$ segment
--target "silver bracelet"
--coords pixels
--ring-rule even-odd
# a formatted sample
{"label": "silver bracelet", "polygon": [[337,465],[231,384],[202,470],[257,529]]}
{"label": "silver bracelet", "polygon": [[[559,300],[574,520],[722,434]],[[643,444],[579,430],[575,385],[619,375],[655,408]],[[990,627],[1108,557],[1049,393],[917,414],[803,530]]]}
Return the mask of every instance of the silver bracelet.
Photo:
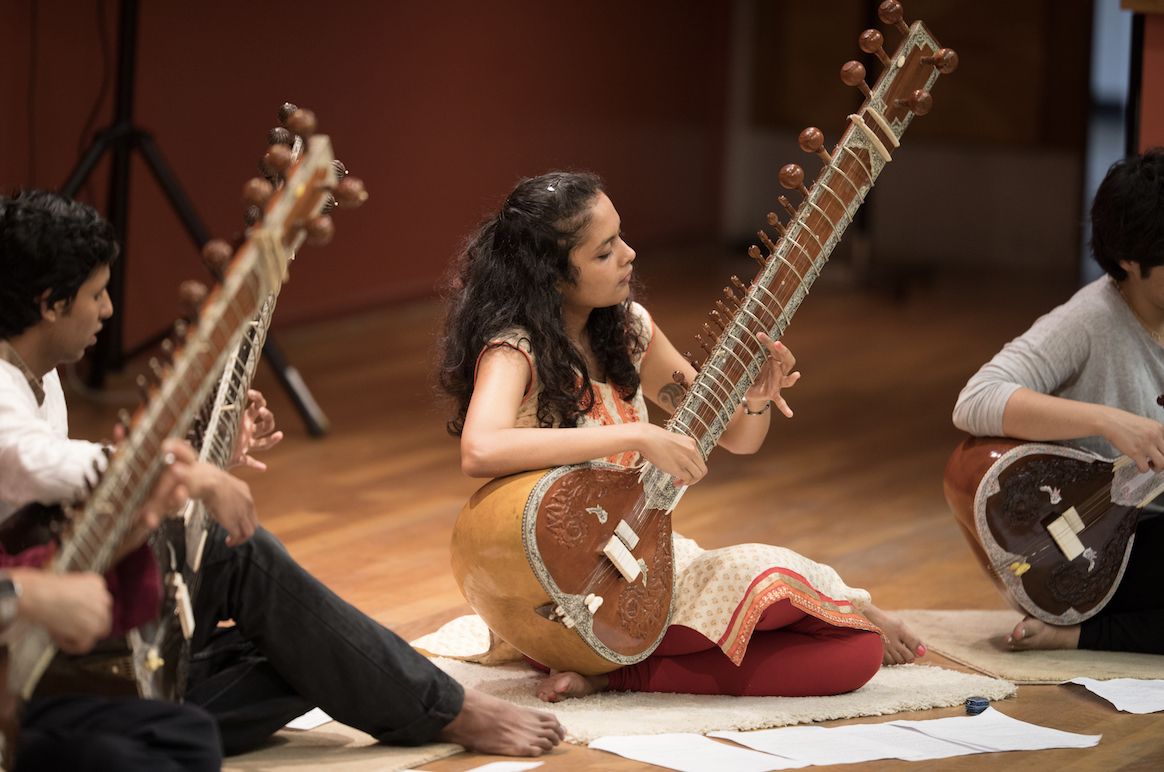
{"label": "silver bracelet", "polygon": [[746,400],[742,400],[740,405],[744,407],[746,415],[757,416],[765,414],[772,407],[772,402],[770,399],[761,411],[751,411],[748,406]]}

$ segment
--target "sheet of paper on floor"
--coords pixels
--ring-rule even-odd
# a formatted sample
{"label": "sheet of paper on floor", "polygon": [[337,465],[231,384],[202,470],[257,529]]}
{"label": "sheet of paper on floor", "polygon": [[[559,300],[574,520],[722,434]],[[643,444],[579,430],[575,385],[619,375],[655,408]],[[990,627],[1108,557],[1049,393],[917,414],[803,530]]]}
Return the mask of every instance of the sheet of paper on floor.
{"label": "sheet of paper on floor", "polygon": [[1102,735],[1087,735],[1065,732],[1017,720],[990,707],[978,716],[957,716],[948,718],[917,721],[902,720],[886,722],[890,725],[907,728],[941,739],[980,748],[985,752],[1093,747],[1099,743]]}
{"label": "sheet of paper on floor", "polygon": [[602,737],[590,743],[588,747],[613,753],[634,760],[683,772],[722,772],[725,768],[736,772],[762,772],[803,768],[807,764],[717,742],[701,735],[684,733],[676,734]]}
{"label": "sheet of paper on floor", "polygon": [[1126,678],[1105,680],[1101,681],[1084,677],[1078,677],[1065,682],[1083,685],[1094,693],[1110,702],[1119,710],[1130,713],[1143,714],[1158,712],[1164,709],[1164,680],[1151,680]]}
{"label": "sheet of paper on floor", "polygon": [[334,720],[321,709],[317,707],[304,714],[286,724],[286,728],[302,730],[310,730]]}
{"label": "sheet of paper on floor", "polygon": [[816,765],[855,763],[884,759],[898,759],[910,761],[930,760],[979,753],[978,749],[883,724],[858,724],[829,728],[814,726],[796,726],[748,732],[712,732],[709,736],[723,738],[756,750]]}

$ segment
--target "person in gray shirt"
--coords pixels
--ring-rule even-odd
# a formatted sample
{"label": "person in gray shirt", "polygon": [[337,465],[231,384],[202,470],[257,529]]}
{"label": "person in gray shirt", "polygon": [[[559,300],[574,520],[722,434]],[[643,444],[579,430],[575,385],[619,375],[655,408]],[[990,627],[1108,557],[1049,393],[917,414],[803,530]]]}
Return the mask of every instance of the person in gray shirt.
{"label": "person in gray shirt", "polygon": [[[1070,300],[1038,319],[1027,332],[1010,342],[972,377],[960,394],[952,416],[956,426],[976,436],[1002,436],[1031,441],[1062,441],[1106,457],[1126,455],[1144,472],[1164,470],[1164,298],[1164,202],[1164,148],[1154,148],[1113,165],[1098,189],[1091,210],[1093,256],[1107,275],[1081,288]],[[1164,552],[1164,518],[1155,516],[1160,510],[1159,500],[1146,508],[1138,526],[1131,558],[1115,595],[1098,614],[1078,625],[1058,626],[1027,616],[1007,639],[1009,649],[1083,649],[1164,653]]]}

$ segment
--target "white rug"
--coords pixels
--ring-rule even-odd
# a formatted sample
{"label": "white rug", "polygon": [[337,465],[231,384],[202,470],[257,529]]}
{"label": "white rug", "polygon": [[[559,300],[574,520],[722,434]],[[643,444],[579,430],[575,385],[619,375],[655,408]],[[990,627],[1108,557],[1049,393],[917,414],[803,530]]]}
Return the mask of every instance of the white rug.
{"label": "white rug", "polygon": [[999,701],[1017,693],[1014,684],[1004,680],[922,665],[883,667],[869,683],[852,693],[827,697],[782,698],[778,697],[739,697],[611,692],[551,704],[541,702],[534,695],[534,686],[545,676],[523,662],[488,666],[452,659],[446,655],[468,655],[483,651],[488,639],[483,623],[473,616],[456,619],[439,632],[412,642],[415,647],[434,655],[433,661],[462,684],[527,707],[554,713],[568,730],[567,741],[584,745],[601,736],[690,732],[703,734],[718,730],[749,730],[839,719],[881,715],[959,705],[970,695]]}
{"label": "white rug", "polygon": [[903,610],[894,612],[925,641],[930,650],[985,674],[1023,684],[1056,684],[1081,675],[1103,681],[1115,678],[1164,679],[1164,656],[1118,652],[1103,652],[1072,650],[1010,652],[1005,647],[1005,640],[1023,616],[1013,610]]}

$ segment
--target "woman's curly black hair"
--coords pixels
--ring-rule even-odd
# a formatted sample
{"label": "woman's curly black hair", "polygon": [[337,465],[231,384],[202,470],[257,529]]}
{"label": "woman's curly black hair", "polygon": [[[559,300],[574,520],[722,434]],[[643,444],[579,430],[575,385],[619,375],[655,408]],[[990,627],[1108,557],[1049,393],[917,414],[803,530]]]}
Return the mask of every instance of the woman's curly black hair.
{"label": "woman's curly black hair", "polygon": [[[460,437],[473,390],[476,365],[480,353],[504,331],[518,326],[526,331],[536,365],[535,379],[541,386],[537,415],[539,426],[576,427],[579,416],[592,409],[595,399],[585,358],[565,333],[560,286],[576,282],[576,272],[569,260],[570,251],[583,240],[594,201],[603,190],[601,180],[594,174],[555,172],[521,181],[496,214],[484,221],[465,245],[445,282],[447,303],[437,373],[440,388],[448,395],[455,416],[447,423],[450,434]],[[588,337],[605,379],[628,399],[639,389],[639,377],[632,360],[638,352],[639,330],[629,310],[630,298],[618,305],[592,310],[587,325]]]}

